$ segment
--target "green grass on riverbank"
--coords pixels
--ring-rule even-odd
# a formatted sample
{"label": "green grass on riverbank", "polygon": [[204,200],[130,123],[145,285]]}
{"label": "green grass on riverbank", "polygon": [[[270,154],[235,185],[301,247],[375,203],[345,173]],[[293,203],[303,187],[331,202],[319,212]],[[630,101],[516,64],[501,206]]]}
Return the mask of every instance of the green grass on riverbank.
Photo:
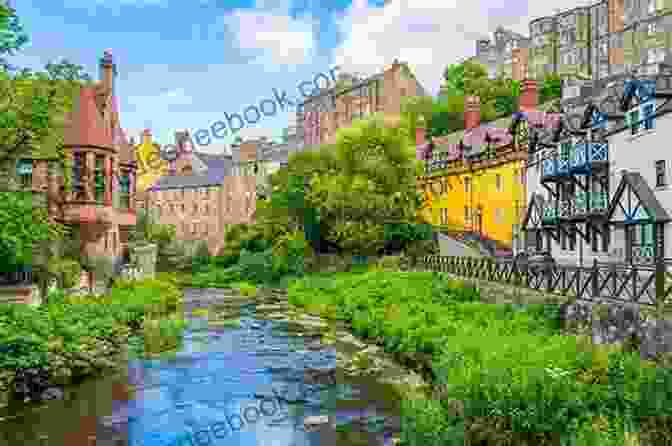
{"label": "green grass on riverbank", "polygon": [[[13,304],[0,304],[0,388],[9,384],[16,370],[24,368],[41,368],[49,371],[57,383],[68,383],[72,377],[89,375],[97,370],[113,365],[113,357],[120,352],[133,330],[142,331],[150,341],[157,338],[152,334],[167,331],[167,325],[182,327],[181,291],[174,284],[158,280],[145,280],[137,282],[120,282],[105,296],[65,297],[57,293],[52,295],[49,303],[36,307]],[[163,319],[161,324],[150,322]]]}
{"label": "green grass on riverbank", "polygon": [[405,402],[403,440],[405,445],[452,445],[475,444],[502,445],[606,445],[671,444],[672,421],[672,373],[639,360],[638,354],[591,344],[588,338],[560,334],[559,307],[548,304],[517,306],[480,303],[478,291],[429,272],[405,273],[371,272],[365,274],[316,279],[309,276],[292,284],[289,289],[289,302],[326,317],[349,321],[355,334],[381,341],[389,352],[429,357],[437,396],[429,401],[411,400]]}

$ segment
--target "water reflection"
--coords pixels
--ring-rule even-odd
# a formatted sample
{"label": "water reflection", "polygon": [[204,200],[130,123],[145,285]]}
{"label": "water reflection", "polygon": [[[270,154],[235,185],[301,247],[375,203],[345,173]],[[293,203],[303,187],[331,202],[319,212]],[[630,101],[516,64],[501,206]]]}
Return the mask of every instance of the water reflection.
{"label": "water reflection", "polygon": [[[365,416],[361,411],[336,411],[337,401],[355,399],[358,391],[342,382],[337,387],[335,378],[336,354],[335,349],[309,350],[301,346],[301,340],[287,332],[286,324],[254,319],[254,306],[241,307],[240,328],[208,328],[206,318],[195,318],[184,334],[180,350],[162,358],[130,360],[120,372],[88,380],[67,390],[65,400],[29,406],[0,423],[0,445],[17,446],[116,446],[127,445],[140,446],[263,445],[291,446],[336,444],[333,423]],[[331,415],[330,435],[323,429],[311,433],[304,428],[305,417]],[[306,369],[333,375],[324,382],[306,382]]]}

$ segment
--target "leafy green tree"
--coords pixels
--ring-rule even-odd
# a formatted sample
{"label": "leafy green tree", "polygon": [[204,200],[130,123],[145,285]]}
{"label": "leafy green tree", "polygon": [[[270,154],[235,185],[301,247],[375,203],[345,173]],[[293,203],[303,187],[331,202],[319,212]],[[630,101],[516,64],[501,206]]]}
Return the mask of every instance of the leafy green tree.
{"label": "leafy green tree", "polygon": [[15,10],[7,6],[4,2],[0,2],[0,70],[8,71],[12,69],[5,57],[14,55],[19,50],[29,41],[27,34],[25,33]]}
{"label": "leafy green tree", "polygon": [[46,243],[61,240],[66,233],[64,226],[49,221],[46,209],[42,207],[34,206],[32,194],[27,192],[0,192],[0,249],[3,255],[0,264],[1,272],[12,272],[19,265],[34,266],[33,255],[42,243]]}
{"label": "leafy green tree", "polygon": [[544,103],[550,100],[555,99],[562,97],[562,79],[559,74],[551,73],[545,76],[539,93],[540,95],[540,103]]}

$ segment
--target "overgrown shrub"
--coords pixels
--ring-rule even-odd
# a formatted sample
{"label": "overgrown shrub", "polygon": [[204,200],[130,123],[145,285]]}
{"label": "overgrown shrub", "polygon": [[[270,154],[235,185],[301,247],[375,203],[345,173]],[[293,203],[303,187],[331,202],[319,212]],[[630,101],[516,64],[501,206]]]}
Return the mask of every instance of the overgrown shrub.
{"label": "overgrown shrub", "polygon": [[65,258],[67,259],[55,259],[50,262],[48,266],[49,273],[58,280],[57,281],[62,288],[68,289],[73,288],[79,284],[82,269],[80,264],[74,260]]}
{"label": "overgrown shrub", "polygon": [[210,254],[207,242],[201,240],[197,246],[193,257],[192,258],[192,272],[200,272],[206,269],[210,262]]}
{"label": "overgrown shrub", "polygon": [[[373,339],[382,339],[386,350],[416,358],[419,352],[430,354],[435,387],[445,389],[447,394],[435,403],[408,403],[403,413],[406,430],[401,436],[411,445],[482,444],[502,444],[555,445],[562,441],[584,446],[595,444],[614,446],[625,444],[623,439],[635,432],[640,438],[657,439],[652,444],[665,444],[664,431],[672,418],[672,371],[648,366],[637,355],[617,347],[591,345],[591,339],[562,335],[557,318],[557,308],[544,309],[544,304],[528,305],[480,303],[478,290],[432,273],[369,272],[361,275],[343,275],[335,277],[329,286],[316,286],[315,281],[304,279],[295,281],[289,288],[289,302],[322,314],[331,314],[350,323],[355,334]],[[455,402],[459,402],[460,410],[455,410]]]}

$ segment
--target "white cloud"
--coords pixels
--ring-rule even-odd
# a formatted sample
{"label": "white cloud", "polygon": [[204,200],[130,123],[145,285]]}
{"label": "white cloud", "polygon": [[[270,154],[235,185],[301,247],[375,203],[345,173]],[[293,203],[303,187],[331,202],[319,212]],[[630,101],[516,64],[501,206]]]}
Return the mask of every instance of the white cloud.
{"label": "white cloud", "polygon": [[258,1],[253,9],[237,9],[217,22],[217,27],[226,26],[236,37],[236,43],[243,53],[260,53],[254,62],[271,68],[278,65],[284,65],[290,67],[307,63],[315,51],[316,46],[314,29],[316,21],[310,16],[295,17],[290,16],[288,3],[280,2]]}
{"label": "white cloud", "polygon": [[437,93],[443,70],[449,64],[458,62],[475,54],[475,42],[477,38],[491,36],[496,27],[500,25],[508,29],[527,35],[529,20],[553,14],[559,9],[564,10],[593,3],[587,0],[563,0],[551,2],[542,2],[530,0],[429,0],[391,0],[382,8],[369,7],[366,0],[353,0],[351,7],[341,16],[337,18],[337,24],[344,39],[342,43],[334,52],[334,63],[343,67],[344,71],[354,71],[371,74],[378,72],[396,58],[409,64],[421,83],[432,93]]}

